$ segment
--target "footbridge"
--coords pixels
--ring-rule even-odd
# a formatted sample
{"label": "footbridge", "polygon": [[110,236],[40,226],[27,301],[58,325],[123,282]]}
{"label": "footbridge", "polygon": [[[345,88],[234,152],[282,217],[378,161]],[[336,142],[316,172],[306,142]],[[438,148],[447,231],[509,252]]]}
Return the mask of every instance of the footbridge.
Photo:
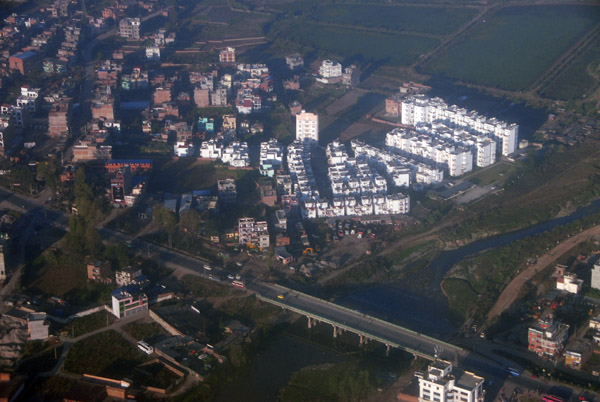
{"label": "footbridge", "polygon": [[252,289],[260,300],[307,317],[309,329],[318,323],[326,323],[332,326],[334,338],[344,332],[349,332],[358,335],[361,346],[370,341],[376,341],[386,345],[386,354],[393,348],[397,348],[426,359],[433,360],[437,357],[452,361],[457,358],[463,358],[467,354],[463,349],[448,343],[363,313],[282,286],[263,283],[254,283]]}

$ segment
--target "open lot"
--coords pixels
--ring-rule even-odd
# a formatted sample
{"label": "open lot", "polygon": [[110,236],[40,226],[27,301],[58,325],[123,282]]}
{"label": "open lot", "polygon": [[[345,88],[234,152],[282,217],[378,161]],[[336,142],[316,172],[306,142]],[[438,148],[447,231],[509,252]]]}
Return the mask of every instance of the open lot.
{"label": "open lot", "polygon": [[309,17],[313,19],[328,23],[386,29],[397,31],[411,31],[428,34],[442,35],[454,32],[464,23],[476,13],[476,9],[468,8],[397,6],[365,4],[336,4],[319,7]]}
{"label": "open lot", "polygon": [[330,57],[335,56],[353,61],[378,61],[397,66],[408,65],[415,61],[419,56],[437,45],[439,41],[433,38],[400,34],[392,34],[364,31],[353,29],[328,27],[317,24],[303,23],[287,25],[277,36],[282,36],[299,44],[308,50],[317,49]]}
{"label": "open lot", "polygon": [[600,60],[600,42],[595,42],[574,59],[572,63],[555,77],[545,89],[542,93],[543,96],[555,99],[568,100],[579,98],[583,96],[587,96],[597,89],[600,82],[600,74],[598,67]]}
{"label": "open lot", "polygon": [[565,52],[597,22],[600,8],[593,6],[556,6],[540,6],[506,7],[487,19],[482,20],[462,41],[449,48],[426,69],[428,73],[441,75],[478,84],[512,90],[522,90],[529,86],[548,69]]}

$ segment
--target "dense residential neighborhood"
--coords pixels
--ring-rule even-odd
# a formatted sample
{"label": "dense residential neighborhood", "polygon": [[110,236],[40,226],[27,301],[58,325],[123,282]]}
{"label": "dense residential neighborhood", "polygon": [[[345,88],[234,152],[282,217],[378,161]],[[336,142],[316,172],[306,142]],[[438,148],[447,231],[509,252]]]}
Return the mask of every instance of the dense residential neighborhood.
{"label": "dense residential neighborhood", "polygon": [[[596,103],[593,91],[566,101],[547,97],[558,79],[588,59],[583,75],[593,71],[596,30],[588,19],[598,8],[596,4],[428,3],[326,2],[319,4],[250,0],[155,0],[92,2],[81,0],[10,0],[0,11],[0,400],[102,401],[313,400],[435,402],[589,402],[600,399],[600,218]],[[496,20],[534,11],[556,6],[581,29],[580,37],[565,33],[574,48],[552,56],[556,64],[523,88],[511,85],[531,73],[522,68],[510,83],[480,84],[483,78],[461,79],[462,65],[452,74],[440,66],[478,30],[501,29]],[[542,26],[528,20],[506,35],[512,43],[525,43],[523,27]],[[401,49],[409,39],[423,42],[413,49]],[[493,62],[478,71],[497,71]]]}

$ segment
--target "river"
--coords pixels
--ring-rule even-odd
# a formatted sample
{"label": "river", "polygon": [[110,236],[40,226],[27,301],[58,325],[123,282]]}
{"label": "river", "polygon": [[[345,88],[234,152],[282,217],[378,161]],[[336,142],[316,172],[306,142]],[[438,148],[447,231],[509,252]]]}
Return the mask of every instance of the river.
{"label": "river", "polygon": [[551,230],[556,227],[570,223],[590,214],[600,210],[600,200],[596,200],[587,206],[579,208],[569,215],[554,219],[512,232],[480,240],[456,249],[442,252],[425,269],[424,275],[430,278],[428,286],[424,289],[417,290],[401,283],[396,283],[392,285],[377,285],[359,289],[342,298],[336,302],[348,307],[359,310],[423,333],[442,338],[456,330],[448,318],[448,303],[441,290],[440,285],[444,276],[455,264],[472,255],[486,250],[503,246],[528,236],[533,236]]}

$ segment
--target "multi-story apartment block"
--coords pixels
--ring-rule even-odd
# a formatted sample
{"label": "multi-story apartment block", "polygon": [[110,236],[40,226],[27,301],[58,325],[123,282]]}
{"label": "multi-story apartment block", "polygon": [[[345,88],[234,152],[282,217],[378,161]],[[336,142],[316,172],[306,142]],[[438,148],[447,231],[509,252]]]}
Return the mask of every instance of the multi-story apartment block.
{"label": "multi-story apartment block", "polygon": [[131,39],[140,40],[140,22],[141,24],[140,18],[125,18],[119,21],[119,36],[127,39]]}
{"label": "multi-story apartment block", "polygon": [[267,221],[256,221],[252,218],[241,218],[239,221],[239,226],[238,230],[239,236],[239,244],[248,245],[252,247],[257,247],[261,249],[268,248],[270,244]]}
{"label": "multi-story apartment block", "polygon": [[319,73],[321,77],[326,78],[334,78],[342,76],[342,66],[340,63],[330,60],[324,60],[321,65],[319,69]]}
{"label": "multi-story apartment block", "polygon": [[299,53],[295,53],[290,55],[286,56],[286,63],[287,67],[291,70],[295,70],[304,66],[304,61],[302,57]]}
{"label": "multi-story apartment block", "polygon": [[232,47],[228,47],[219,51],[219,62],[224,63],[235,63],[236,59],[236,49]]}
{"label": "multi-story apartment block", "polygon": [[217,181],[219,202],[226,204],[232,204],[236,202],[237,198],[237,191],[236,187],[235,180],[231,179],[223,179]]}
{"label": "multi-story apartment block", "polygon": [[441,122],[450,126],[461,127],[470,132],[478,136],[485,136],[493,139],[499,144],[498,149],[504,156],[511,154],[517,149],[518,139],[518,125],[514,124],[510,124],[493,118],[487,118],[474,111],[469,111],[455,105],[449,106],[440,98],[430,98],[421,94],[406,97],[402,102],[401,112],[402,124],[411,125],[416,125],[420,123],[425,123],[432,124],[436,122]]}
{"label": "multi-story apartment block", "polygon": [[443,138],[434,137],[424,133],[420,133],[404,129],[397,128],[386,134],[386,144],[387,148],[396,152],[413,157],[425,163],[437,166],[443,166],[447,169],[450,176],[458,176],[466,173],[472,170],[473,166],[473,154],[469,149],[461,145],[455,145],[451,142]]}
{"label": "multi-story apartment block", "polygon": [[535,325],[529,328],[528,335],[529,344],[528,349],[534,352],[540,356],[556,357],[563,349],[568,338],[569,325],[568,325],[555,321],[553,317],[549,315],[538,320]]}
{"label": "multi-story apartment block", "polygon": [[112,313],[118,318],[126,317],[149,310],[148,309],[148,298],[145,293],[142,292],[138,289],[132,286],[127,287],[121,287],[112,292]]}
{"label": "multi-story apartment block", "polygon": [[581,289],[583,284],[583,280],[578,278],[576,274],[565,274],[557,278],[556,285],[557,290],[563,290],[570,293],[578,294]]}
{"label": "multi-story apartment block", "polygon": [[437,360],[428,367],[427,371],[423,377],[419,379],[419,402],[483,402],[485,393],[483,389],[484,378],[467,371],[463,371],[453,367],[452,363],[442,360]]}
{"label": "multi-story apartment block", "polygon": [[283,147],[274,138],[266,142],[261,143],[260,152],[260,163],[259,170],[262,175],[270,177],[274,177],[276,171],[280,169],[282,165],[283,161]]}
{"label": "multi-story apartment block", "polygon": [[227,90],[227,88],[219,86],[212,91],[210,91],[210,105],[212,106],[219,107],[223,107],[228,105]]}
{"label": "multi-story apartment block", "polygon": [[250,162],[248,146],[246,142],[234,141],[227,146],[223,148],[221,158],[222,162],[230,165],[234,167],[245,167],[249,166]]}
{"label": "multi-story apartment block", "polygon": [[148,60],[155,61],[159,61],[160,59],[160,47],[156,46],[150,46],[145,49],[146,59]]}
{"label": "multi-story apartment block", "polygon": [[319,123],[318,114],[308,113],[303,110],[298,114],[296,116],[296,140],[302,142],[317,143],[319,139]]}

